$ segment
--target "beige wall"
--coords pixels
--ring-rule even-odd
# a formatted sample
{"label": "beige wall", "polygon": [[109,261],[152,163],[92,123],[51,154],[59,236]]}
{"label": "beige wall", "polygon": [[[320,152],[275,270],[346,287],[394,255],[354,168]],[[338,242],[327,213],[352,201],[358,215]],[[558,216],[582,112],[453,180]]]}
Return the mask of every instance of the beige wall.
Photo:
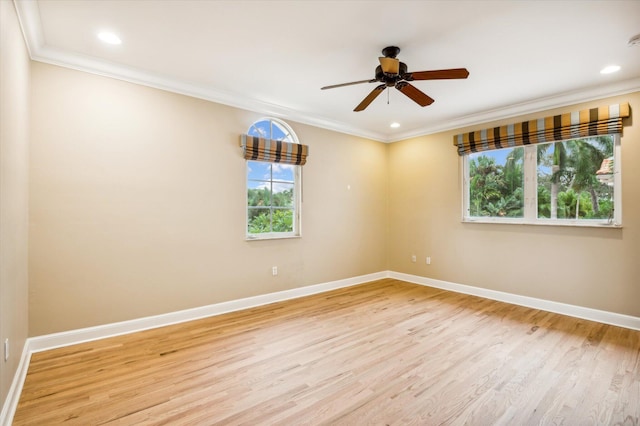
{"label": "beige wall", "polygon": [[[301,141],[310,145],[311,154],[303,172],[303,239],[245,242],[244,203],[245,165],[238,147],[238,135],[261,116],[255,113],[111,79],[35,62],[32,66],[30,185],[30,336],[126,320],[376,272],[388,269],[448,281],[631,315],[640,316],[640,288],[634,280],[640,275],[640,195],[639,190],[640,132],[638,124],[625,127],[623,141],[623,229],[608,229],[461,223],[460,161],[452,144],[452,136],[469,128],[422,137],[388,145],[291,122]],[[478,128],[608,103],[628,101],[634,111],[640,104],[640,93],[474,126]],[[273,278],[269,272],[275,264],[280,274]],[[420,261],[411,264],[410,255],[416,254]],[[432,258],[431,266],[423,263],[426,255]]]}
{"label": "beige wall", "polygon": [[27,244],[28,222],[28,112],[29,86],[29,59],[12,1],[0,1],[0,349],[5,339],[9,339],[10,348],[8,361],[4,362],[4,357],[0,354],[0,402],[3,406],[18,365],[27,334]]}
{"label": "beige wall", "polygon": [[[622,142],[623,229],[612,229],[461,223],[462,207],[461,163],[453,144],[453,134],[599,105],[629,101],[633,114],[640,111],[640,93],[626,95],[458,130],[421,137],[392,144],[389,149],[390,197],[389,266],[391,270],[457,283],[636,316],[640,316],[640,139],[640,125],[636,119],[634,124],[625,127]],[[432,265],[425,265],[425,256],[432,256]],[[416,254],[420,261],[411,264],[411,254]]]}
{"label": "beige wall", "polygon": [[[238,146],[239,135],[262,115],[201,100],[55,66],[32,63],[32,114],[30,168],[30,336],[120,321],[387,270],[385,248],[387,160],[387,145],[289,121],[301,142],[310,145],[310,156],[303,172],[302,239],[246,242],[245,237],[245,164]],[[274,264],[280,270],[277,278],[270,275]]]}

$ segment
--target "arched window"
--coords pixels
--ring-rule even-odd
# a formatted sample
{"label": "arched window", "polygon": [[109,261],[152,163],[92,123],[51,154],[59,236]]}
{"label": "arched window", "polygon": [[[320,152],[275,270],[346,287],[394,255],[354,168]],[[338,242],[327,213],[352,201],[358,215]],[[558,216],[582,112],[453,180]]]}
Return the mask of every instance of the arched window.
{"label": "arched window", "polygon": [[[247,226],[246,231],[247,239],[262,239],[295,237],[300,235],[300,165],[288,164],[278,161],[280,156],[274,161],[246,159],[247,175]],[[280,120],[269,118],[265,118],[253,123],[246,134],[263,140],[285,142],[292,144],[298,144],[297,136],[289,126]]]}

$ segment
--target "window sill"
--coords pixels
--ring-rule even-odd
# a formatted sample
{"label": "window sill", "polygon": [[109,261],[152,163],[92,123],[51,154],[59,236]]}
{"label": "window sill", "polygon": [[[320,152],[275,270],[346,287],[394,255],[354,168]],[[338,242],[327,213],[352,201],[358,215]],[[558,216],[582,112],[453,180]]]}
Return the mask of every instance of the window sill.
{"label": "window sill", "polygon": [[580,221],[572,220],[560,220],[556,221],[550,220],[542,220],[535,222],[530,222],[520,219],[506,219],[502,218],[498,219],[486,218],[463,218],[462,223],[498,224],[520,225],[543,226],[556,226],[567,227],[590,228],[597,228],[618,229],[622,229],[622,224],[614,223],[609,223],[598,221],[592,221],[584,220]]}
{"label": "window sill", "polygon": [[264,235],[246,236],[244,240],[248,242],[259,241],[269,241],[274,240],[293,239],[297,239],[301,238],[301,235],[287,235],[267,234],[262,234]]}

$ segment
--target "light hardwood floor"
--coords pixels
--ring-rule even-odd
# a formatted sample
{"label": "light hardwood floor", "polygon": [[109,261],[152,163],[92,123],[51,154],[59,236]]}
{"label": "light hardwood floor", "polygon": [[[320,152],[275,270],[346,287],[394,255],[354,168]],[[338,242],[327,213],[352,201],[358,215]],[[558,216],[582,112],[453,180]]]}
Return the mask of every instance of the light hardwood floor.
{"label": "light hardwood floor", "polygon": [[543,424],[640,426],[640,332],[387,279],[336,291],[196,321],[33,354],[15,418],[14,425],[78,424],[83,425],[120,424],[124,425],[301,424],[532,425]]}

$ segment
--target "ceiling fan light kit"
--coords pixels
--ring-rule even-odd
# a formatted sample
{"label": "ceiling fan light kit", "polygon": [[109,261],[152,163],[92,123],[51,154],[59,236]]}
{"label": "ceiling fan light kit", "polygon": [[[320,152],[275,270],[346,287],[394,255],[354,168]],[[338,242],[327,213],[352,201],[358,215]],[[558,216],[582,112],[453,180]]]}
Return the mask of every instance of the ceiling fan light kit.
{"label": "ceiling fan light kit", "polygon": [[352,85],[366,83],[382,83],[373,89],[353,111],[361,111],[367,108],[372,101],[388,87],[394,87],[422,107],[429,105],[435,101],[413,85],[408,82],[413,81],[443,79],[466,79],[470,72],[465,68],[461,68],[437,70],[412,72],[408,72],[406,64],[400,61],[396,58],[400,51],[400,48],[396,46],[387,46],[382,51],[383,57],[379,57],[380,64],[375,68],[375,79],[357,81],[327,86],[320,88],[323,90]]}

